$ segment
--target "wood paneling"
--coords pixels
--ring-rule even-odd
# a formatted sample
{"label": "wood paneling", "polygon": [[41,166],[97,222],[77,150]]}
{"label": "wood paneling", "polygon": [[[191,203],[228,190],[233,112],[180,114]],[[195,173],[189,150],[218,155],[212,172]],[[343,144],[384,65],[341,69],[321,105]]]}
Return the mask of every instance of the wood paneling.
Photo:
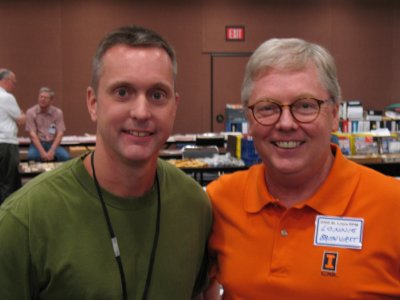
{"label": "wood paneling", "polygon": [[[17,76],[18,87],[15,93],[21,107],[25,110],[36,102],[38,89],[42,86],[49,86],[56,91],[56,104],[64,110],[68,134],[94,133],[94,126],[89,119],[85,105],[86,89],[90,80],[92,56],[101,37],[111,29],[126,24],[135,23],[152,28],[162,34],[175,46],[178,56],[179,68],[177,86],[181,99],[175,126],[175,133],[194,133],[210,131],[210,105],[211,85],[210,52],[251,52],[265,39],[273,37],[299,37],[322,44],[331,51],[337,61],[339,77],[345,99],[360,99],[367,108],[382,108],[391,103],[400,101],[400,2],[396,0],[209,0],[186,1],[180,0],[169,1],[153,0],[149,2],[121,0],[96,0],[86,1],[66,0],[38,1],[17,0],[0,3],[0,66],[14,70]],[[226,25],[245,25],[247,39],[243,42],[226,42],[224,29]],[[217,75],[229,77],[233,73],[235,78],[218,78],[218,82],[236,82],[241,76],[234,65],[225,64],[223,72]],[[222,98],[226,88],[226,97],[230,97],[231,91],[229,86],[217,86]]]}

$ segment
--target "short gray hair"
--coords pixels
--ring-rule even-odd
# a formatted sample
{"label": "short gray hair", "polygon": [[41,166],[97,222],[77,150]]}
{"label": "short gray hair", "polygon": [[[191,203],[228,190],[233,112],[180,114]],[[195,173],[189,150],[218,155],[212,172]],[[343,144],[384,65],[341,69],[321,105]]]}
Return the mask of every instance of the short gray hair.
{"label": "short gray hair", "polygon": [[10,77],[12,73],[13,75],[13,72],[11,70],[7,69],[0,69],[0,80],[2,80],[9,77],[9,75]]}
{"label": "short gray hair", "polygon": [[39,90],[39,94],[44,93],[48,93],[51,99],[53,100],[55,95],[55,92],[50,89],[51,88],[45,87],[41,87]]}
{"label": "short gray hair", "polygon": [[250,58],[245,70],[244,79],[242,85],[241,94],[242,104],[247,107],[252,91],[254,81],[257,79],[261,72],[273,69],[290,70],[300,70],[306,67],[307,63],[313,62],[317,68],[319,75],[322,84],[330,94],[331,99],[337,103],[341,102],[341,90],[338,81],[336,68],[334,60],[331,54],[324,48],[317,44],[311,43],[301,39],[295,38],[281,38],[283,39],[274,38],[266,41],[257,48]]}

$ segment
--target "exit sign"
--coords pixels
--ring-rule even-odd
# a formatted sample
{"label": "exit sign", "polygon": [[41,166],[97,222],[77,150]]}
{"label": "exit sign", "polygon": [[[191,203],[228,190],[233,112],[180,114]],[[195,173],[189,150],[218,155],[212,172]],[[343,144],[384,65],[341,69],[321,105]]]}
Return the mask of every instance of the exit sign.
{"label": "exit sign", "polygon": [[226,40],[229,41],[244,41],[245,39],[245,27],[243,26],[226,26],[225,30]]}

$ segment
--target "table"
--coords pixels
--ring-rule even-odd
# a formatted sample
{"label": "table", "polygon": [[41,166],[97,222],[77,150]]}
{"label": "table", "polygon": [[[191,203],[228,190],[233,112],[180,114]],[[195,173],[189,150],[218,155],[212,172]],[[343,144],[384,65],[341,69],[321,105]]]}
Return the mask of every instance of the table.
{"label": "table", "polygon": [[181,170],[190,175],[201,185],[204,186],[210,182],[216,179],[220,176],[226,173],[230,173],[242,170],[246,170],[248,168],[247,166],[235,167],[227,167],[221,166],[223,167],[212,167],[190,168],[180,168]]}
{"label": "table", "polygon": [[[74,136],[65,136],[62,138],[61,145],[62,146],[67,148],[72,158],[80,155],[89,150],[94,149],[96,142],[96,136],[87,134],[86,135],[80,136],[72,135]],[[30,137],[19,137],[19,146],[20,160],[23,162],[27,161],[28,150],[30,143]]]}

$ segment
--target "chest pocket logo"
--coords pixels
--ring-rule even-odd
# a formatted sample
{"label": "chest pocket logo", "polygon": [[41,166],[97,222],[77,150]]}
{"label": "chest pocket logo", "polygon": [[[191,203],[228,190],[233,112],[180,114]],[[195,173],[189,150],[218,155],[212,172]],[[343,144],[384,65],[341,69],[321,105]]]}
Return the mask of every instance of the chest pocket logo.
{"label": "chest pocket logo", "polygon": [[324,251],[322,263],[322,267],[321,269],[323,273],[328,272],[332,275],[336,273],[337,269],[338,256],[339,256],[338,252]]}

